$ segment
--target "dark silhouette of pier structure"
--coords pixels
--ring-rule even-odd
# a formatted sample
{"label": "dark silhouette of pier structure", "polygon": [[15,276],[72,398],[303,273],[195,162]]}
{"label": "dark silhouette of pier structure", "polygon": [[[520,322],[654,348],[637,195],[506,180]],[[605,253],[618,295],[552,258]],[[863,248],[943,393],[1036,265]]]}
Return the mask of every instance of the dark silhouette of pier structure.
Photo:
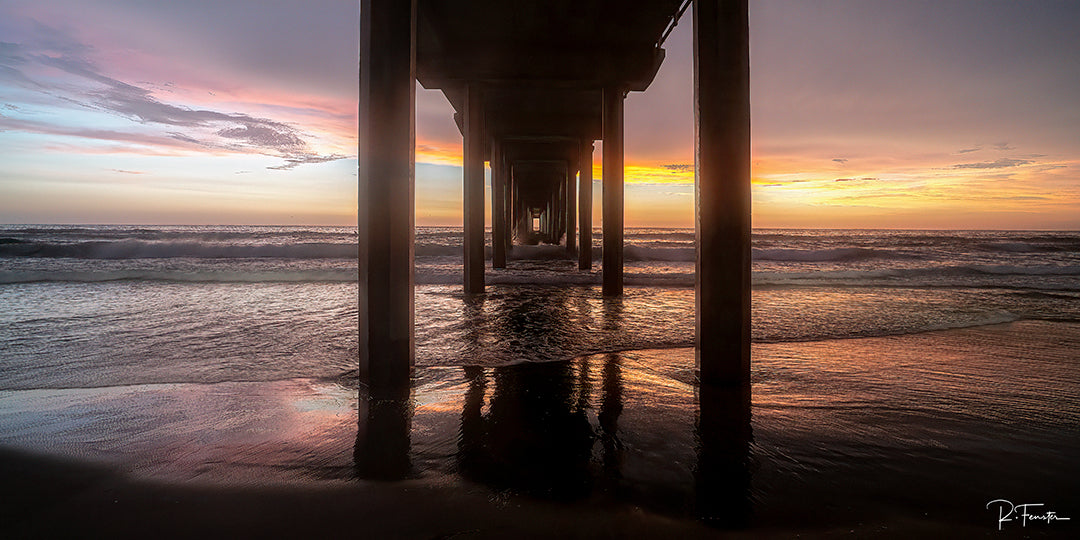
{"label": "dark silhouette of pier structure", "polygon": [[[491,171],[492,267],[503,268],[514,243],[561,243],[578,254],[579,270],[592,269],[592,166],[595,141],[602,141],[602,292],[617,315],[623,290],[623,102],[628,92],[647,90],[665,57],[663,41],[691,6],[694,31],[696,286],[697,417],[696,422],[695,513],[709,522],[740,526],[749,515],[750,375],[750,149],[748,0],[660,0],[631,2],[608,0],[361,0],[359,188],[360,284],[360,376],[364,385],[355,453],[357,469],[363,477],[394,479],[408,475],[410,468],[411,378],[414,354],[414,208],[415,84],[442,91],[453,107],[464,146],[464,288],[467,310],[485,297],[485,162]],[[597,483],[619,483],[621,452],[616,435],[622,406],[619,361],[614,357],[605,366],[597,437],[587,423],[584,402],[571,406],[566,396],[588,396],[588,376],[576,380],[565,362],[494,369],[465,367],[470,386],[462,414],[458,459],[464,475],[533,492],[572,495],[591,485],[588,461],[596,436],[603,446],[604,473]],[[488,378],[495,388],[488,414],[481,413]]]}
{"label": "dark silhouette of pier structure", "polygon": [[373,393],[408,388],[413,361],[415,83],[442,91],[454,108],[464,147],[464,292],[478,295],[485,290],[485,161],[491,165],[492,267],[504,267],[513,242],[564,242],[567,250],[578,252],[580,269],[592,268],[592,166],[594,141],[602,140],[602,295],[620,297],[623,291],[623,101],[629,91],[646,91],[664,59],[663,40],[692,3],[694,42],[695,165],[697,258],[696,271],[698,380],[708,384],[745,385],[749,382],[750,288],[750,156],[749,55],[747,0],[660,0],[631,2],[608,0],[365,0],[361,1],[359,142],[360,322],[360,374]]}

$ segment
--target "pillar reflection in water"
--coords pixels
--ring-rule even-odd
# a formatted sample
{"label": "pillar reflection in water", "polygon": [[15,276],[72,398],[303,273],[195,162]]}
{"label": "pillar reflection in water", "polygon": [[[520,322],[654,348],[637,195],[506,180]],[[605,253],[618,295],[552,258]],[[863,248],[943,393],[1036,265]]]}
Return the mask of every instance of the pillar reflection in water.
{"label": "pillar reflection in water", "polygon": [[[466,476],[502,488],[510,488],[540,496],[556,498],[575,498],[586,494],[591,487],[590,462],[594,433],[580,399],[583,389],[574,363],[567,362],[525,364],[493,368],[488,372],[478,367],[464,367],[469,384],[463,409],[458,456],[459,465]],[[487,412],[483,412],[489,372],[492,386]]]}
{"label": "pillar reflection in water", "polygon": [[723,528],[740,528],[748,525],[752,509],[750,490],[752,471],[751,446],[752,439],[751,416],[751,394],[749,385],[727,386],[700,384],[698,388],[698,416],[696,425],[697,453],[698,460],[695,472],[695,488],[696,510],[698,517],[710,525]]}
{"label": "pillar reflection in water", "polygon": [[411,439],[410,435],[413,410],[412,399],[408,388],[391,393],[385,389],[374,390],[361,388],[357,441],[354,448],[354,461],[360,478],[387,480],[404,479],[411,471],[410,448]]}
{"label": "pillar reflection in water", "polygon": [[618,428],[618,422],[623,410],[622,395],[623,391],[621,377],[621,357],[617,354],[608,354],[605,359],[603,370],[603,395],[598,416],[599,428],[599,435],[603,450],[603,468],[606,478],[617,481],[621,476],[621,457],[622,445],[617,434]]}
{"label": "pillar reflection in water", "polygon": [[624,298],[620,297],[607,297],[603,298],[602,309],[602,329],[607,334],[614,335],[618,335],[622,328],[624,307],[623,302]]}
{"label": "pillar reflection in water", "polygon": [[[587,415],[591,386],[587,362],[560,361],[523,364],[486,369],[474,366],[463,368],[468,384],[464,401],[457,459],[464,476],[502,488],[510,488],[540,496],[558,498],[576,498],[588,492],[591,484],[589,465],[595,436]],[[499,338],[540,344],[562,334],[571,318],[566,314],[568,297],[555,293],[548,298],[545,310],[525,305],[493,305],[492,327],[505,334]],[[480,307],[471,302],[465,309],[471,328],[468,340],[482,343],[485,328]]]}

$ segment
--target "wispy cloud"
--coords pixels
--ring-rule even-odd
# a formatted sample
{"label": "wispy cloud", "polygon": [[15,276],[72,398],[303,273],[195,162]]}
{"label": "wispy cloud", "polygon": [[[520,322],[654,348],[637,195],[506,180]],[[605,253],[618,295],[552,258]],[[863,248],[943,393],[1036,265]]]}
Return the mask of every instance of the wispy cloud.
{"label": "wispy cloud", "polygon": [[302,150],[305,146],[305,142],[291,130],[279,129],[255,122],[248,122],[240,126],[220,130],[216,133],[223,137],[240,141],[245,144],[255,147],[264,147],[280,149],[286,151],[295,151]]}
{"label": "wispy cloud", "polygon": [[[16,43],[0,42],[0,74],[7,82],[31,91],[45,94],[85,110],[94,110],[130,119],[142,125],[143,129],[127,133],[111,130],[76,129],[55,124],[6,122],[7,127],[26,131],[119,141],[128,140],[142,144],[171,144],[163,141],[169,139],[185,143],[191,150],[204,149],[229,152],[266,154],[284,159],[284,164],[268,168],[288,170],[303,164],[328,162],[347,157],[341,154],[322,154],[312,149],[308,135],[293,124],[238,112],[226,112],[163,102],[155,96],[152,83],[130,84],[105,74],[88,56],[91,49],[55,30],[37,22],[37,41],[30,46]],[[34,74],[57,70],[69,76],[65,81]],[[134,132],[147,130],[159,132],[155,135]]]}
{"label": "wispy cloud", "polygon": [[323,163],[347,158],[349,156],[335,154],[331,155],[322,156],[314,154],[300,154],[285,158],[286,163],[276,166],[267,167],[268,169],[279,170],[288,170],[304,164],[308,164]]}
{"label": "wispy cloud", "polygon": [[146,146],[165,147],[176,150],[197,150],[201,145],[199,140],[176,133],[161,134],[151,133],[143,133],[101,129],[84,128],[23,119],[18,119],[0,115],[0,130],[13,130],[50,135],[54,135]]}
{"label": "wispy cloud", "polygon": [[1034,163],[1034,160],[1026,159],[1001,158],[994,161],[954,164],[952,168],[961,169],[997,169],[1015,167]]}
{"label": "wispy cloud", "polygon": [[695,169],[693,164],[682,164],[678,163],[676,164],[666,164],[660,165],[665,169],[673,171],[682,172],[691,172]]}

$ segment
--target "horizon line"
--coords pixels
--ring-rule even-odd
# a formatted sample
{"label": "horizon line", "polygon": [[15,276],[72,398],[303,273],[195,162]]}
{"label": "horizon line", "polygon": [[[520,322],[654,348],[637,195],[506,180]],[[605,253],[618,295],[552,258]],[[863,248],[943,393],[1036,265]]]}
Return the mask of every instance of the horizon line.
{"label": "horizon line", "polygon": [[[358,224],[296,224],[274,223],[114,223],[89,222],[59,222],[55,223],[0,223],[0,227],[21,227],[42,226],[46,227],[65,226],[130,227],[328,227],[351,227],[358,228]],[[786,227],[752,226],[751,230],[797,230],[846,231],[989,231],[1010,232],[1080,232],[1080,228],[1070,229],[1042,228],[939,228],[901,227]],[[675,229],[693,231],[696,227],[661,225],[634,225],[622,227],[625,229]],[[464,228],[462,224],[415,224],[413,229],[426,228]],[[485,226],[484,231],[491,231],[491,226]],[[593,230],[602,230],[601,226],[594,226]]]}

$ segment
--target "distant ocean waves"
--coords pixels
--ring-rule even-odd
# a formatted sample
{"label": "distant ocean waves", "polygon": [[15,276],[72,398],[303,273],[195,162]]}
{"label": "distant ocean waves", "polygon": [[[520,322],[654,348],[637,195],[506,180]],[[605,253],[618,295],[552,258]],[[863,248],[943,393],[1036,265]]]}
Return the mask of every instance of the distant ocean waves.
{"label": "distant ocean waves", "polygon": [[[131,239],[61,242],[46,242],[0,237],[0,257],[24,257],[102,259],[175,258],[226,258],[355,259],[359,254],[356,240],[340,243],[318,242],[283,243],[257,243],[249,236],[244,243],[233,243],[216,240],[203,241],[189,240],[178,241]],[[818,249],[796,248],[752,248],[752,259],[757,261],[798,262],[846,262],[870,260],[917,260],[932,257],[931,253],[914,253],[909,249],[854,247],[831,247]],[[624,259],[630,261],[657,261],[694,262],[696,251],[691,240],[678,247],[657,247],[632,243],[632,239],[624,246]],[[1056,244],[1013,242],[998,242],[972,245],[976,252],[1016,254],[1060,253],[1080,253],[1080,244]],[[510,253],[510,259],[546,259],[575,258],[558,246],[515,246]],[[414,246],[416,257],[462,256],[461,243],[418,243]],[[594,259],[600,260],[602,245],[594,245]],[[485,253],[490,258],[489,245]]]}
{"label": "distant ocean waves", "polygon": [[[1016,266],[958,266],[954,267],[863,270],[828,270],[804,272],[754,271],[752,278],[753,287],[803,287],[826,286],[836,288],[886,286],[930,287],[935,286],[984,286],[1021,289],[1046,289],[1080,293],[1080,287],[1058,282],[1016,281],[1034,277],[1080,278],[1080,266],[1063,267],[1053,266],[1020,267]],[[354,264],[340,268],[240,270],[116,269],[51,270],[33,269],[0,270],[0,284],[51,282],[69,282],[86,283],[116,281],[200,282],[205,283],[335,283],[355,282],[358,278],[357,268]],[[538,273],[488,270],[485,281],[491,285],[546,285],[583,286],[600,285],[600,273],[554,272]],[[628,286],[653,287],[694,287],[695,278],[694,272],[651,272],[646,269],[628,271],[624,278]],[[414,278],[417,285],[458,285],[462,283],[461,270],[440,266],[426,267],[420,262]],[[1012,284],[996,283],[1011,278]]]}
{"label": "distant ocean waves", "polygon": [[[356,282],[357,276],[358,241],[356,227],[46,226],[0,226],[0,284],[51,282],[97,282],[120,281],[232,283],[287,283]],[[760,230],[752,235],[753,286],[761,287],[977,287],[1071,293],[1080,292],[1080,235],[1075,232]],[[633,287],[693,287],[695,262],[694,231],[687,229],[627,229],[625,243],[626,285]],[[489,285],[598,285],[603,234],[597,229],[593,253],[593,272],[577,271],[576,255],[559,246],[515,246],[508,256],[509,268],[486,272]],[[454,285],[462,283],[462,234],[460,228],[419,227],[415,233],[416,283],[420,285]]]}
{"label": "distant ocean waves", "polygon": [[[229,243],[218,241],[174,241],[134,239],[81,241],[64,243],[30,241],[14,238],[0,238],[0,257],[22,257],[100,259],[195,258],[217,259],[230,258],[331,259],[355,259],[358,255],[358,245],[355,241],[348,243]],[[822,249],[752,249],[753,260],[789,262],[841,262],[880,259],[919,259],[917,255],[886,249],[875,249],[860,247],[839,247]],[[630,243],[624,246],[624,259],[628,261],[652,261],[695,262],[696,251],[692,244],[685,247],[648,247]],[[516,246],[510,253],[510,259],[577,259],[560,246]],[[415,257],[459,257],[463,254],[461,245],[422,243],[415,246]],[[1001,249],[1008,252],[1027,253],[1049,249],[1025,244],[1003,244]],[[601,259],[602,245],[596,245],[592,257],[597,260]],[[491,257],[490,245],[486,250],[486,256]]]}
{"label": "distant ocean waves", "polygon": [[87,241],[68,243],[34,242],[0,237],[0,257],[28,257],[94,259],[134,259],[179,258],[215,259],[232,258],[274,258],[293,259],[356,258],[358,253],[357,244],[329,243],[264,244],[182,241],[153,241],[130,239],[111,241]]}
{"label": "distant ocean waves", "polygon": [[216,270],[194,271],[159,270],[22,270],[0,271],[0,284],[51,282],[64,282],[87,283],[119,281],[197,282],[202,283],[286,283],[353,282],[357,280],[357,270],[355,266],[351,268],[335,269],[313,269],[292,271],[281,269],[262,271],[238,271]]}

